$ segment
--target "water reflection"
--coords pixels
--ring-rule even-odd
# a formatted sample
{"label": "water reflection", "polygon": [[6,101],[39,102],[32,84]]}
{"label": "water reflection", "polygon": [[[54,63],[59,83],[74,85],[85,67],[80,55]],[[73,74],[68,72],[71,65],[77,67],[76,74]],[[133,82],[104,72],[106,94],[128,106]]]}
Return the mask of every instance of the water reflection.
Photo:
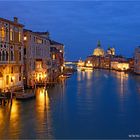
{"label": "water reflection", "polygon": [[13,102],[8,104],[7,106],[0,108],[0,133],[4,135],[0,135],[1,138],[17,138],[19,135],[19,131],[21,126],[20,119],[19,107],[18,102],[14,100]]}
{"label": "water reflection", "polygon": [[87,71],[86,72],[86,76],[89,81],[92,77],[93,71],[91,70],[92,71],[89,70]]}
{"label": "water reflection", "polygon": [[128,83],[128,78],[129,78],[127,73],[123,72],[116,72],[118,71],[115,72],[117,79],[117,89],[118,89],[117,93],[119,97],[119,98],[118,102],[119,100],[119,105],[120,109],[119,110],[119,114],[118,114],[121,119],[125,119],[126,113],[127,112],[126,103],[128,102],[129,96],[128,97],[130,90],[129,92]]}
{"label": "water reflection", "polygon": [[128,92],[128,74],[124,72],[117,72],[116,70],[115,74],[116,72],[116,76],[118,80],[119,85],[118,83],[118,89],[120,89],[120,96],[123,97],[123,96],[126,92],[127,90]]}
{"label": "water reflection", "polygon": [[38,88],[36,91],[36,98],[32,100],[28,100],[27,102],[14,100],[12,105],[9,105],[5,107],[0,107],[0,139],[16,138],[45,139],[59,138],[63,139],[74,138],[92,138],[90,139],[105,138],[107,139],[112,138],[127,138],[128,134],[132,131],[134,132],[139,130],[140,106],[139,92],[137,91],[140,84],[139,85],[140,78],[137,79],[127,74],[122,72],[117,72],[96,70],[93,72],[78,72],[74,74],[71,78],[62,81],[54,87],[47,90],[44,88]]}
{"label": "water reflection", "polygon": [[48,95],[48,91],[44,88],[38,88],[36,92],[37,96],[36,103],[36,114],[37,120],[36,127],[37,137],[40,138],[52,138],[52,120],[50,108],[50,100]]}

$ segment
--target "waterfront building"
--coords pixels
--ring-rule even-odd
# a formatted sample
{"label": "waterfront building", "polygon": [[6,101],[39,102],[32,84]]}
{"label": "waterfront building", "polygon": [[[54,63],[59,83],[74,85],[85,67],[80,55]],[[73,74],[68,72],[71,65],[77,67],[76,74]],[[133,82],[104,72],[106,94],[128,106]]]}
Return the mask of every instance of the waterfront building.
{"label": "waterfront building", "polygon": [[78,67],[84,67],[85,63],[85,62],[80,59],[77,64]]}
{"label": "waterfront building", "polygon": [[54,82],[54,78],[55,80],[62,72],[63,74],[64,66],[64,45],[61,43],[57,42],[53,40],[49,40],[50,42],[50,54],[52,62],[51,77],[51,78]]}
{"label": "waterfront building", "polygon": [[107,55],[112,56],[116,55],[115,54],[115,48],[111,47],[113,48],[109,47],[107,50]]}
{"label": "waterfront building", "polygon": [[134,71],[136,74],[140,74],[140,46],[136,48],[134,54]]}
{"label": "waterfront building", "polygon": [[90,58],[90,56],[86,59],[85,64],[85,66],[88,67],[93,67],[93,60],[92,55]]}
{"label": "waterfront building", "polygon": [[98,40],[97,47],[94,49],[93,54],[95,56],[104,56],[105,54],[105,53],[102,47],[101,46],[100,40],[99,42]]}
{"label": "waterfront building", "polygon": [[18,22],[18,18],[16,17],[14,17],[14,21],[9,20],[1,18],[0,19],[0,89],[3,90],[14,89],[18,89],[23,87],[23,28],[24,26]]}
{"label": "waterfront building", "polygon": [[120,71],[124,71],[129,70],[129,63],[126,61],[119,61],[121,62],[117,61],[111,61],[111,69]]}
{"label": "waterfront building", "polygon": [[100,62],[99,60],[100,64],[99,62],[99,67],[103,69],[110,69],[111,62],[111,58],[108,56],[104,56],[106,57],[100,57]]}
{"label": "waterfront building", "polygon": [[49,76],[51,72],[51,65],[50,48],[50,42],[48,38],[45,35],[45,33],[43,37],[40,33],[31,31],[32,30],[24,30],[24,61],[25,67],[24,72],[25,80],[25,84],[27,84],[27,86],[34,86],[35,83],[40,84],[40,83],[44,83],[48,81]]}
{"label": "waterfront building", "polygon": [[128,58],[129,68],[132,73],[134,70],[134,58]]}

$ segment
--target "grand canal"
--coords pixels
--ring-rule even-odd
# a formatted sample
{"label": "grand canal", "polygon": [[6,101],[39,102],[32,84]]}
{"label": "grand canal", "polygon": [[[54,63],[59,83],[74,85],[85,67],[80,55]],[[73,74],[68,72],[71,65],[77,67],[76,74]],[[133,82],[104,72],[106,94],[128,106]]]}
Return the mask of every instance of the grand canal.
{"label": "grand canal", "polygon": [[72,77],[66,80],[52,88],[45,91],[43,88],[38,88],[36,92],[36,98],[31,100],[25,101],[18,101],[14,100],[11,106],[9,105],[5,107],[0,107],[0,139],[2,138],[6,139],[7,138],[46,138],[97,138],[129,138],[128,135],[135,134],[140,135],[140,77],[129,74],[126,74],[122,72],[117,72],[102,70],[96,70],[93,72],[79,72],[75,73]]}

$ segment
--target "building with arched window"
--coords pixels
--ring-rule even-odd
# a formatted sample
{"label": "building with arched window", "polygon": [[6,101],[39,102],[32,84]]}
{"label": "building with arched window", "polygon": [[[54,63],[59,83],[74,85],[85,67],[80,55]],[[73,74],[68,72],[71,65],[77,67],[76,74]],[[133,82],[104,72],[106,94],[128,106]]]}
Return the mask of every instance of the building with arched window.
{"label": "building with arched window", "polygon": [[[4,90],[14,88],[19,88],[23,86],[23,80],[20,78],[23,77],[23,39],[23,25],[19,23],[17,18],[15,17],[14,16],[14,21],[11,21],[6,19],[0,18],[0,89]],[[20,71],[21,69],[21,73]]]}

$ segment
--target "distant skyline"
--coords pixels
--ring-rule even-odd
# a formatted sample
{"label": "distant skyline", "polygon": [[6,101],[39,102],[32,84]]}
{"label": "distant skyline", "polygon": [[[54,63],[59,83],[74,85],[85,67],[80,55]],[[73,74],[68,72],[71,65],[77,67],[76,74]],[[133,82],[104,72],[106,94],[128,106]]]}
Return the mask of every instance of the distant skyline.
{"label": "distant skyline", "polygon": [[93,50],[96,46],[98,40],[100,40],[102,46],[105,50],[109,47],[115,47],[117,54],[121,54],[127,57],[132,57],[134,52],[135,48],[140,45],[140,1],[121,1],[117,2],[109,1],[90,1],[86,2],[80,1],[75,2],[73,1],[63,1],[59,2],[53,1],[45,1],[39,2],[32,1],[28,2],[18,1],[14,2],[10,1],[6,1],[4,2],[0,2],[0,17],[13,20],[14,15],[18,17],[20,23],[24,24],[26,29],[30,29],[34,31],[49,31],[52,39],[64,44],[65,46],[65,52],[66,60],[75,60],[80,58],[80,57],[84,59],[87,56],[92,54]]}

